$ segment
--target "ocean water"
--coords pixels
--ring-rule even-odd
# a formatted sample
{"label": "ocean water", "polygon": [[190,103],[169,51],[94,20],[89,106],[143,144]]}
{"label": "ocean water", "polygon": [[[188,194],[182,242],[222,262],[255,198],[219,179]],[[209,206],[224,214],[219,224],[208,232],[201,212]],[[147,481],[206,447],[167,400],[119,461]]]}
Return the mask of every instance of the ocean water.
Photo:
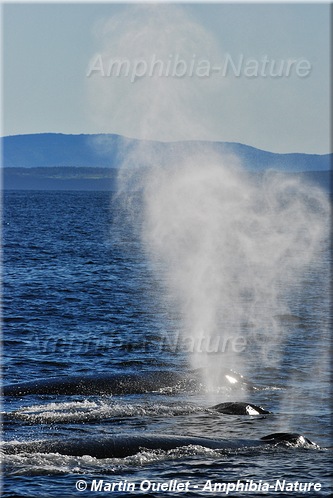
{"label": "ocean water", "polygon": [[[203,386],[167,386],[143,393],[101,394],[35,394],[5,398],[2,407],[5,440],[10,442],[48,439],[101,437],[116,434],[142,434],[187,435],[238,440],[244,439],[255,440],[275,432],[298,432],[317,443],[321,448],[268,447],[240,447],[236,449],[214,450],[199,446],[180,447],[170,450],[141,448],[137,454],[123,458],[96,459],[88,454],[80,457],[49,453],[21,453],[3,456],[3,497],[58,497],[110,495],[115,496],[141,495],[152,496],[225,496],[227,492],[203,490],[205,483],[263,482],[273,484],[278,480],[320,483],[321,491],[304,493],[308,496],[332,496],[332,478],[330,357],[331,351],[329,286],[330,282],[330,248],[328,242],[289,297],[292,314],[282,317],[285,332],[283,340],[275,346],[281,361],[272,367],[262,365],[255,352],[250,350],[247,372],[240,372],[257,387],[246,394],[246,399],[273,412],[270,416],[248,416],[224,415],[212,410],[212,396],[207,394]],[[137,235],[121,215],[109,192],[71,192],[9,191],[4,193],[3,234],[3,376],[5,384],[58,377],[135,373],[145,372],[154,378],[155,372],[165,371],[192,374],[188,354],[167,341],[178,333],[181,316],[161,298],[162,284],[151,268]],[[305,496],[297,491],[278,491],[229,491],[229,496]],[[224,386],[213,395],[214,402],[239,400],[245,393]],[[174,480],[190,483],[188,491],[156,490],[153,486]],[[90,491],[93,480],[116,484],[114,491]],[[78,480],[87,482],[87,490],[79,492],[76,488]],[[126,488],[127,483],[134,483],[135,492]]]}

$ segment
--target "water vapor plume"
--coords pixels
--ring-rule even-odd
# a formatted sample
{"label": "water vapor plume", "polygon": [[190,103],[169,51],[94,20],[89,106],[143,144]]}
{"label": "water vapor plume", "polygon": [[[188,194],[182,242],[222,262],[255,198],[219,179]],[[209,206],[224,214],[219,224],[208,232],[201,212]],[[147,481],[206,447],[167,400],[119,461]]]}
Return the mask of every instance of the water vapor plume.
{"label": "water vapor plume", "polygon": [[210,33],[188,15],[181,7],[170,4],[146,4],[127,7],[118,15],[100,22],[95,28],[98,50],[91,59],[87,72],[87,90],[90,103],[90,112],[98,126],[105,132],[113,131],[125,136],[148,140],[158,140],[167,141],[187,139],[206,139],[215,127],[210,114],[209,96],[217,94],[224,83],[212,73],[208,78],[206,64],[218,60],[219,52],[215,41]]}
{"label": "water vapor plume", "polygon": [[[205,109],[205,95],[217,90],[215,78],[171,78],[160,76],[156,72],[151,77],[147,74],[133,81],[129,78],[100,78],[98,74],[92,76],[90,82],[96,114],[103,124],[117,124],[116,131],[144,139],[136,142],[124,142],[122,165],[119,174],[119,196],[126,200],[128,212],[135,225],[140,226],[142,242],[148,257],[164,282],[166,296],[182,317],[178,328],[187,344],[192,367],[202,369],[204,383],[209,390],[218,385],[220,372],[226,367],[250,373],[259,361],[264,365],[278,365],[281,359],[281,345],[285,339],[286,330],[276,316],[290,313],[290,294],[318,252],[328,232],[328,202],[320,189],[297,178],[269,170],[260,176],[247,172],[245,164],[240,164],[237,158],[218,153],[213,145],[188,143],[184,145],[148,141],[153,140],[205,139],[209,123],[209,109]],[[185,61],[195,55],[208,57],[219,53],[218,45],[202,27],[186,16],[181,8],[171,5],[131,8],[120,16],[104,24],[100,30],[103,39],[102,60],[106,61],[113,55],[129,60],[158,58],[165,61],[177,52]],[[141,197],[140,212],[135,201],[138,192]]]}
{"label": "water vapor plume", "polygon": [[194,342],[191,358],[193,368],[203,368],[205,384],[211,386],[224,368],[233,368],[242,371],[252,368],[258,361],[271,366],[281,360],[278,350],[285,333],[276,317],[290,312],[287,296],[319,248],[324,236],[327,207],[326,199],[320,190],[280,174],[269,172],[260,180],[251,178],[232,158],[218,156],[207,149],[162,168],[155,167],[150,170],[144,188],[143,240],[153,261],[162,261],[165,269],[166,285],[180,308],[183,319],[182,330],[185,337]]}

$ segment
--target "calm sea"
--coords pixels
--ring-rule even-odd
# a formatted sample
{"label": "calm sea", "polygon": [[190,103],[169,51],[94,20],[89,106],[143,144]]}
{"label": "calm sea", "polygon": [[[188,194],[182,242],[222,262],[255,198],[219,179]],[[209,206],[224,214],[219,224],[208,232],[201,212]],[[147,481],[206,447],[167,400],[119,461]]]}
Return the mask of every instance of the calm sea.
{"label": "calm sea", "polygon": [[[113,483],[136,483],[135,495],[158,496],[226,496],[223,492],[202,491],[206,482],[274,482],[280,480],[321,483],[321,491],[306,496],[331,496],[332,460],[331,440],[329,290],[330,269],[329,246],[324,248],[293,293],[290,307],[296,313],[285,318],[285,338],[276,346],[282,359],[278,366],[262,368],[255,354],[250,358],[248,372],[239,372],[256,377],[249,380],[262,388],[247,393],[247,401],[262,405],[275,414],[267,417],[221,415],[209,410],[210,400],[202,390],[164,389],[142,394],[102,395],[31,395],[5,399],[2,407],[6,441],[28,441],[36,439],[132,433],[157,433],[243,439],[256,439],[274,432],[299,432],[319,444],[324,449],[284,448],[255,449],[247,447],[228,451],[213,450],[201,447],[189,447],[166,451],[143,449],[135,456],[99,460],[88,455],[79,457],[56,454],[21,454],[4,457],[3,497],[57,497],[110,495],[127,496],[132,493],[127,490],[78,492],[75,486],[80,479],[90,483],[95,479]],[[58,376],[81,376],[97,374],[168,370],[178,372],[189,371],[186,352],[168,347],[163,338],[178,333],[180,316],[161,299],[162,285],[150,266],[135,233],[119,214],[110,194],[105,192],[71,192],[11,191],[4,194],[3,235],[4,292],[3,297],[3,376],[6,384]],[[188,492],[138,490],[144,480],[164,483],[175,479],[181,482],[190,481],[193,488]],[[229,496],[305,496],[299,492],[276,492],[231,492]],[[223,400],[237,401],[237,394],[231,390],[223,393]]]}

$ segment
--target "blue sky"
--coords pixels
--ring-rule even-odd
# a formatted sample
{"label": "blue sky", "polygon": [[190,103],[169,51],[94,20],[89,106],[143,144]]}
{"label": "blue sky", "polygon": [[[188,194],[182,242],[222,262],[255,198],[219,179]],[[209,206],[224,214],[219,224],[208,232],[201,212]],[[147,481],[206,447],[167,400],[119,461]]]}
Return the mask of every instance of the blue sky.
{"label": "blue sky", "polygon": [[[218,3],[208,4],[158,5],[154,8],[139,8],[135,5],[105,3],[59,4],[8,4],[3,5],[3,135],[48,132],[77,133],[118,133],[130,136],[165,140],[202,139],[239,142],[275,152],[294,152],[329,153],[330,90],[329,4],[230,4]],[[149,65],[154,57],[166,63],[184,60],[188,71],[183,77],[160,75],[149,77]],[[118,57],[128,60],[131,72],[118,76],[102,74],[101,60],[105,71],[111,59]],[[141,59],[148,63],[147,72],[134,81],[130,81],[134,62]],[[200,61],[219,69],[208,74],[196,73]],[[269,63],[283,69],[280,77],[272,76]],[[223,75],[221,70],[229,59],[228,73]],[[291,60],[296,61],[286,75],[284,71]],[[235,75],[229,60],[240,70]],[[189,72],[191,60],[194,68],[191,76]],[[92,67],[96,68],[88,78],[87,73]],[[263,59],[268,61],[263,69]]]}

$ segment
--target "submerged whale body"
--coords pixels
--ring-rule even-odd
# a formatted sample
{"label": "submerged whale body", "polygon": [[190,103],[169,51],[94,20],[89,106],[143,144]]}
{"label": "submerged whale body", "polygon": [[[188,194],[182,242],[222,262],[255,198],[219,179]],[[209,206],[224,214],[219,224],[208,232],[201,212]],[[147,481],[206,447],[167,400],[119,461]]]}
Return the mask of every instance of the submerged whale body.
{"label": "submerged whale body", "polygon": [[142,435],[115,435],[98,439],[89,437],[84,439],[62,440],[55,441],[51,440],[24,442],[8,443],[4,443],[3,450],[5,454],[36,453],[57,453],[70,456],[83,456],[88,455],[97,459],[110,458],[122,458],[136,454],[143,449],[152,450],[160,449],[166,451],[190,445],[199,446],[218,450],[227,449],[237,449],[247,447],[253,447],[275,445],[318,448],[317,445],[301,435],[292,433],[276,433],[264,437],[259,440],[233,440],[213,439],[204,437],[180,436],[148,434]]}
{"label": "submerged whale body", "polygon": [[[114,373],[105,375],[83,376],[65,376],[46,379],[38,379],[31,381],[3,386],[3,395],[13,397],[37,394],[70,395],[98,395],[111,394],[115,395],[126,394],[140,394],[157,391],[169,388],[176,388],[182,390],[202,389],[204,387],[202,383],[202,372],[200,369],[193,372],[183,373],[168,371],[151,371],[136,373]],[[231,370],[225,370],[220,374],[216,380],[216,387],[220,386],[236,388],[253,388],[252,384],[246,381],[243,376]]]}
{"label": "submerged whale body", "polygon": [[155,372],[130,373],[114,374],[97,376],[71,377],[57,377],[15,384],[4,386],[3,393],[6,396],[20,396],[36,394],[73,395],[79,394],[86,395],[113,394],[141,394],[149,392],[154,392],[165,388],[178,386],[182,388],[190,387],[191,379],[178,373],[167,371],[153,371]]}
{"label": "submerged whale body", "polygon": [[252,415],[267,414],[271,414],[272,412],[266,410],[260,406],[249,403],[241,402],[226,402],[210,407],[222,414],[237,415]]}

